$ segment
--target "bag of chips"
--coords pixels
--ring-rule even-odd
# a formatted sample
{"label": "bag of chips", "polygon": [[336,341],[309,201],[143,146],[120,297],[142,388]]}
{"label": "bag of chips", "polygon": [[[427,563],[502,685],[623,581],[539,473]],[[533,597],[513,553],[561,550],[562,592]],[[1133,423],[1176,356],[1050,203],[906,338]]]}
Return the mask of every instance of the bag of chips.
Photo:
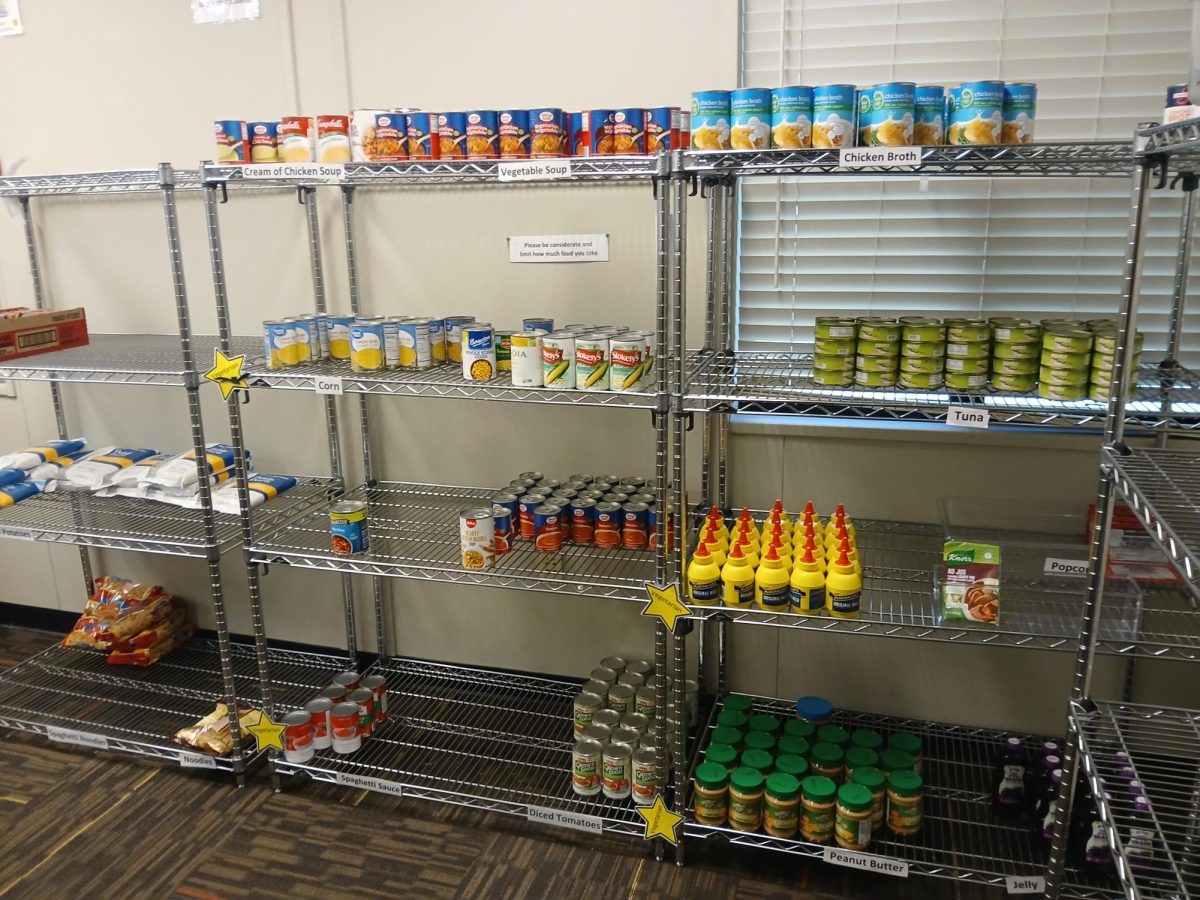
{"label": "bag of chips", "polygon": [[[174,740],[182,745],[221,756],[232,752],[232,739],[230,734],[228,707],[223,703],[217,703],[214,711],[197,722],[181,730],[174,735]],[[239,725],[243,736],[247,733],[246,729],[259,721],[260,711],[238,704]]]}

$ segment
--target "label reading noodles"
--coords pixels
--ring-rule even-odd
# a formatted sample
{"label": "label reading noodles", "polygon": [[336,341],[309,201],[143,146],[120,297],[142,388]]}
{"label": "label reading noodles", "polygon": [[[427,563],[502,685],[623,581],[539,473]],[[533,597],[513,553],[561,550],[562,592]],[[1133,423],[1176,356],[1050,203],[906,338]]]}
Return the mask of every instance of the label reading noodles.
{"label": "label reading noodles", "polygon": [[107,738],[101,735],[97,735],[54,726],[47,726],[47,736],[51,741],[103,750],[108,748]]}
{"label": "label reading noodles", "polygon": [[179,753],[179,763],[182,768],[191,768],[216,769],[216,761],[214,757],[202,753],[186,752]]}

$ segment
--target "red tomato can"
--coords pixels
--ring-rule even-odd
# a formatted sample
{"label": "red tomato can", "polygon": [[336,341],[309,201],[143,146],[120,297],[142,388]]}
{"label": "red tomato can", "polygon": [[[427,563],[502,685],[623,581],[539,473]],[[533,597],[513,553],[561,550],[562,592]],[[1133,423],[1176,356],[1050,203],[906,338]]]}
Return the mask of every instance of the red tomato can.
{"label": "red tomato can", "polygon": [[563,541],[562,521],[564,517],[562,507],[546,504],[542,504],[534,509],[535,547],[538,552],[555,552],[561,549]]}
{"label": "red tomato can", "polygon": [[352,671],[346,671],[337,675],[333,680],[332,685],[341,687],[346,695],[359,687],[359,673]]}
{"label": "red tomato can", "polygon": [[649,518],[650,507],[646,503],[628,502],[622,506],[622,542],[624,547],[631,549],[644,549],[648,546]]}
{"label": "red tomato can", "polygon": [[359,726],[360,714],[358,704],[351,702],[343,702],[333,706],[330,714],[332,737],[332,747],[335,752],[341,754],[351,753],[361,748],[361,737],[359,733]]}
{"label": "red tomato can", "polygon": [[310,715],[305,709],[287,713],[283,718],[284,732],[284,756],[287,761],[297,763],[307,762],[313,757],[315,750],[313,745],[314,739],[314,729]]}
{"label": "red tomato can", "polygon": [[467,157],[477,159],[493,159],[498,157],[498,119],[497,112],[493,110],[474,110],[466,113],[465,144]]}
{"label": "red tomato can", "polygon": [[594,109],[582,111],[581,127],[583,140],[577,155],[585,156],[608,155],[613,155],[613,111],[605,109]]}
{"label": "red tomato can", "polygon": [[641,108],[626,108],[614,110],[612,115],[613,153],[617,155],[642,155],[646,154],[645,130],[645,110]]}
{"label": "red tomato can", "polygon": [[305,704],[305,709],[308,713],[313,726],[313,745],[315,749],[329,749],[332,742],[332,736],[330,715],[333,705],[333,701],[326,697],[319,697]]}
{"label": "red tomato can", "polygon": [[589,498],[575,497],[568,508],[570,520],[570,538],[572,543],[579,545],[591,545],[594,541],[595,530],[596,500]]}
{"label": "red tomato can", "polygon": [[537,158],[560,157],[569,155],[567,139],[568,126],[564,110],[557,108],[529,109],[530,157]]}
{"label": "red tomato can", "polygon": [[644,128],[646,153],[653,154],[670,151],[677,148],[682,149],[680,142],[680,107],[659,107],[645,109]]}
{"label": "red tomato can", "polygon": [[539,493],[528,493],[519,498],[519,513],[520,537],[524,540],[534,541],[536,534],[534,519],[534,510],[545,502],[548,497]]}
{"label": "red tomato can", "polygon": [[388,686],[385,676],[375,674],[364,677],[361,682],[362,688],[372,692],[373,700],[374,722],[380,723],[387,719],[388,699],[387,694]]}
{"label": "red tomato can", "polygon": [[370,688],[361,687],[348,695],[347,702],[355,704],[358,714],[358,733],[360,737],[370,737],[374,730],[375,715],[374,704],[374,694]]}
{"label": "red tomato can", "polygon": [[595,507],[594,541],[596,546],[603,549],[615,549],[621,546],[622,540],[622,506],[619,502],[601,501]]}
{"label": "red tomato can", "polygon": [[334,705],[344,702],[347,692],[346,688],[338,684],[333,684],[321,690],[318,697],[328,699]]}

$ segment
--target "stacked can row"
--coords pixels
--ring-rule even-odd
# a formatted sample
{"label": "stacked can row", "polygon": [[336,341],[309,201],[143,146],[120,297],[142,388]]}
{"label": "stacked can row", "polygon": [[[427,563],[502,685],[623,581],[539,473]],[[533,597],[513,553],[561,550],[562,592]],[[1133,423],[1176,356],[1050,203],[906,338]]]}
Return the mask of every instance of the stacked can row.
{"label": "stacked can row", "polygon": [[377,674],[362,676],[352,670],[336,675],[332,683],[300,709],[287,713],[283,719],[284,758],[289,762],[302,763],[309,761],[317,750],[332,749],[334,753],[345,755],[359,750],[364,739],[369,738],[388,716],[388,686],[385,677]]}
{"label": "stacked can row", "polygon": [[1037,90],[1036,84],[976,80],[948,90],[940,85],[918,85],[908,82],[888,82],[862,88],[849,84],[701,91],[693,93],[691,146],[703,150],[746,150],[824,148],[958,144],[1027,144],[1033,140]]}

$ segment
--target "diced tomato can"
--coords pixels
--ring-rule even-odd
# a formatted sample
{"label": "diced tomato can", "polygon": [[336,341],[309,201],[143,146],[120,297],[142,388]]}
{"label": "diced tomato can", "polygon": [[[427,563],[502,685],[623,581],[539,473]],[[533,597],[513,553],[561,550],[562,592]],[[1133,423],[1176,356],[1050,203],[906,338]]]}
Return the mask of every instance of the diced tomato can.
{"label": "diced tomato can", "polygon": [[675,107],[646,108],[644,121],[645,149],[647,153],[668,152],[681,147],[679,134],[680,126],[680,108]]}
{"label": "diced tomato can", "polygon": [[465,140],[467,158],[492,159],[498,157],[498,119],[497,112],[493,110],[473,110],[466,113]]}
{"label": "diced tomato can", "polygon": [[596,546],[603,549],[615,549],[621,546],[622,540],[622,508],[620,502],[600,501],[595,507],[594,541]]}
{"label": "diced tomato can", "polygon": [[343,688],[343,694],[348,694],[352,691],[358,689],[360,676],[356,671],[348,670],[338,674],[333,680],[332,686],[337,686]]}
{"label": "diced tomato can", "polygon": [[287,761],[297,763],[306,762],[312,758],[315,751],[314,744],[314,727],[309,713],[303,709],[287,713],[283,718],[284,732],[284,756]]}
{"label": "diced tomato can", "polygon": [[645,549],[648,545],[649,517],[649,507],[646,503],[628,502],[622,506],[622,542],[624,547],[631,549]]}
{"label": "diced tomato can", "polygon": [[547,496],[541,493],[531,492],[519,497],[519,529],[521,540],[535,541],[536,531],[534,519],[534,510],[545,503]]}
{"label": "diced tomato can", "polygon": [[594,499],[577,497],[571,501],[568,508],[571,528],[570,542],[579,545],[589,545],[594,543],[596,509],[597,503]]}
{"label": "diced tomato can", "polygon": [[334,705],[344,702],[347,693],[347,689],[342,685],[335,683],[322,689],[318,695],[318,698],[327,699]]}
{"label": "diced tomato can", "polygon": [[388,686],[385,676],[374,674],[363,678],[361,682],[362,688],[372,691],[374,719],[375,723],[381,723],[387,719],[388,707]]}
{"label": "diced tomato can", "polygon": [[356,702],[342,702],[334,705],[330,713],[332,736],[332,748],[335,753],[344,754],[352,753],[361,747],[361,737],[359,733],[360,710]]}
{"label": "diced tomato can", "polygon": [[461,159],[466,157],[465,141],[467,124],[465,112],[446,112],[438,115],[440,154],[440,159]]}
{"label": "diced tomato can", "polygon": [[540,552],[555,552],[561,549],[563,541],[562,523],[563,515],[562,507],[546,504],[542,504],[533,510],[535,538],[535,549]]}
{"label": "diced tomato can", "polygon": [[217,120],[214,124],[216,155],[216,162],[223,164],[241,165],[246,163],[248,158],[248,131],[246,122],[239,120]]}
{"label": "diced tomato can", "polygon": [[645,110],[641,108],[614,109],[612,117],[613,153],[617,155],[642,155],[646,153],[645,131]]}
{"label": "diced tomato can", "polygon": [[557,108],[539,108],[529,110],[530,157],[535,158],[560,157],[569,155],[567,139],[568,126],[564,110]]}
{"label": "diced tomato can", "polygon": [[404,116],[406,125],[408,158],[415,160],[439,159],[441,155],[441,147],[438,114],[427,112],[412,112]]}
{"label": "diced tomato can", "polygon": [[316,750],[331,748],[332,736],[330,714],[334,703],[329,697],[319,697],[308,702],[305,706],[313,726],[313,745]]}
{"label": "diced tomato can", "polygon": [[530,154],[529,110],[501,110],[498,117],[499,155],[503,159],[511,159],[528,158]]}
{"label": "diced tomato can", "polygon": [[607,109],[594,109],[582,111],[581,127],[583,132],[583,139],[582,148],[576,155],[585,156],[608,155],[613,154],[613,112]]}
{"label": "diced tomato can", "polygon": [[374,695],[371,689],[365,687],[361,687],[348,695],[347,702],[355,704],[358,714],[358,733],[360,737],[370,737],[374,730],[375,715],[374,704]]}

